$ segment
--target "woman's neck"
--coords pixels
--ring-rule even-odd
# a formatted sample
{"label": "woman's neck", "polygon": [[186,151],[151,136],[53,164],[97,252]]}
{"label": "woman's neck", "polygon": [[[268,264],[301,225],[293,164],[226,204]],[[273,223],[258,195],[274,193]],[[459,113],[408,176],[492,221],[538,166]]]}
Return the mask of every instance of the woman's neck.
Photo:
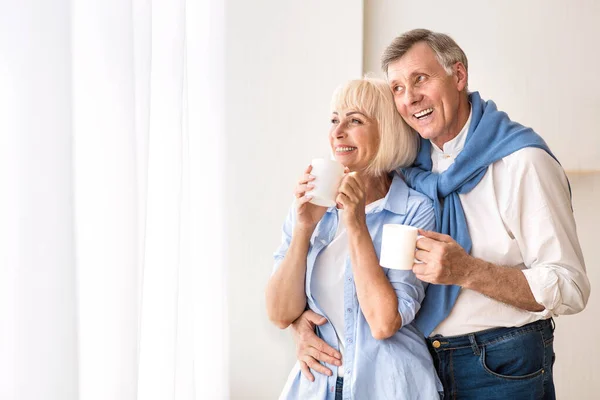
{"label": "woman's neck", "polygon": [[385,197],[388,192],[391,185],[392,179],[387,173],[381,176],[370,176],[359,173],[365,185],[366,199],[366,205],[370,204],[380,199]]}

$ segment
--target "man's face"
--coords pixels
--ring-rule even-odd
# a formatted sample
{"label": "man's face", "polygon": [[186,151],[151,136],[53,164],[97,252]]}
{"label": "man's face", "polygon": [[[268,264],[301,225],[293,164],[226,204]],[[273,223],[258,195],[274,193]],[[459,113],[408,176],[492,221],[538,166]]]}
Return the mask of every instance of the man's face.
{"label": "man's face", "polygon": [[462,91],[466,85],[466,71],[461,63],[456,63],[453,67],[453,74],[449,75],[438,61],[433,50],[423,41],[412,46],[408,52],[401,58],[389,64],[388,69],[388,81],[393,92],[396,106],[398,111],[406,122],[424,138],[429,139],[440,147],[445,143],[457,136],[466,121],[459,121],[459,106],[461,102]]}

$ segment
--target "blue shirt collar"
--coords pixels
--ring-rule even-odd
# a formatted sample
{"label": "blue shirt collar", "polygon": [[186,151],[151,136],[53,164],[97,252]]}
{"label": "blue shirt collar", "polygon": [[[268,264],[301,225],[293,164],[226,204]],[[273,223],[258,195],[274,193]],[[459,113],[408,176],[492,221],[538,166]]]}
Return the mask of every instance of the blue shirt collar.
{"label": "blue shirt collar", "polygon": [[[384,209],[398,215],[405,215],[407,211],[409,192],[409,188],[400,174],[396,171],[392,172],[393,176],[392,182],[390,188],[383,201],[375,208],[367,213],[368,214],[377,213]],[[329,213],[336,211],[336,207],[331,207],[326,211]]]}

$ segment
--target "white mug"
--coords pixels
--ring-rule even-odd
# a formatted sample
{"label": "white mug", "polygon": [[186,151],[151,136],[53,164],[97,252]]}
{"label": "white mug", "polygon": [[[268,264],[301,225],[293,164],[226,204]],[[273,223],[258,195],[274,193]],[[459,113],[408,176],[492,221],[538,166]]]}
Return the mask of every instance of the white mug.
{"label": "white mug", "polygon": [[316,178],[311,182],[315,187],[305,195],[312,195],[311,203],[319,206],[332,207],[336,205],[336,199],[341,181],[344,175],[344,166],[336,160],[318,158],[311,161],[312,169],[310,173]]}
{"label": "white mug", "polygon": [[412,270],[413,264],[422,262],[415,259],[416,241],[423,236],[418,235],[418,229],[410,226],[398,224],[384,224],[383,228],[381,249],[380,256],[380,265],[386,268],[400,270]]}

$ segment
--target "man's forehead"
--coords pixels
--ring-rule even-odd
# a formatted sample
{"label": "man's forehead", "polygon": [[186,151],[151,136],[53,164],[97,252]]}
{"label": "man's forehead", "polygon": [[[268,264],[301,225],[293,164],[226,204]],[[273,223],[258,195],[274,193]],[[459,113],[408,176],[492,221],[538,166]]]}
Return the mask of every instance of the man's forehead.
{"label": "man's forehead", "polygon": [[420,42],[411,47],[401,58],[391,62],[388,66],[388,78],[396,77],[398,78],[405,77],[409,77],[414,74],[421,72],[426,69],[434,68],[440,65],[432,49],[424,42]]}

